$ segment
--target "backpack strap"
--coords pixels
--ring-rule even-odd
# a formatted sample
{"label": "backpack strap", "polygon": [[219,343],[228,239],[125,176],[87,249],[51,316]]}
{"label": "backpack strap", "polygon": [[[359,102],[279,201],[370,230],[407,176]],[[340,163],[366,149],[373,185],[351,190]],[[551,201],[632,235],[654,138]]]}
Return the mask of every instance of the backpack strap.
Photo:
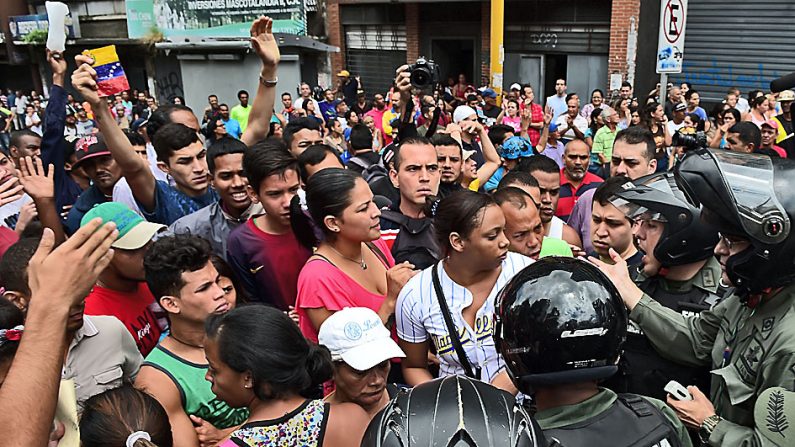
{"label": "backpack strap", "polygon": [[350,163],[352,163],[360,167],[364,170],[373,165],[368,163],[365,160],[358,156],[354,156],[347,161]]}

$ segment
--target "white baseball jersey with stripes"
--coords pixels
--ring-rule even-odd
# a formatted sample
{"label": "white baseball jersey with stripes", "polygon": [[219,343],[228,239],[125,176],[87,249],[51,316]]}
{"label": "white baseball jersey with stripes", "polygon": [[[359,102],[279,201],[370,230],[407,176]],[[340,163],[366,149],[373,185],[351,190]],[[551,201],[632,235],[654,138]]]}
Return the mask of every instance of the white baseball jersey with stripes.
{"label": "white baseball jersey with stripes", "polygon": [[504,366],[502,358],[496,351],[493,338],[493,319],[497,294],[512,277],[534,260],[519,254],[509,252],[502,264],[502,270],[495,284],[483,305],[476,313],[475,326],[471,327],[465,321],[462,315],[462,310],[471,305],[473,299],[470,291],[464,287],[457,284],[448,276],[440,263],[428,268],[413,277],[402,289],[397,300],[396,309],[396,321],[398,337],[406,342],[421,343],[430,338],[435,346],[440,360],[440,377],[465,373],[448,335],[447,327],[432,282],[432,268],[438,268],[439,279],[449,308],[463,347],[473,367],[478,364],[482,369],[482,380],[490,382]]}

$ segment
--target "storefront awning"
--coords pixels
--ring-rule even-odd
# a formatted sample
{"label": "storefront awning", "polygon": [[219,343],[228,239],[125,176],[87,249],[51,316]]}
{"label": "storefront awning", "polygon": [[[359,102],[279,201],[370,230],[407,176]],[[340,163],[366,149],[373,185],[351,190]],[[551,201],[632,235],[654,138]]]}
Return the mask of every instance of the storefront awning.
{"label": "storefront awning", "polygon": [[[245,49],[251,48],[248,40],[186,37],[185,38],[173,41],[155,43],[156,48],[162,50],[222,50]],[[300,36],[292,34],[275,33],[274,35],[280,47],[297,47],[322,52],[335,53],[340,52],[340,48],[335,46],[329,45],[307,36]]]}

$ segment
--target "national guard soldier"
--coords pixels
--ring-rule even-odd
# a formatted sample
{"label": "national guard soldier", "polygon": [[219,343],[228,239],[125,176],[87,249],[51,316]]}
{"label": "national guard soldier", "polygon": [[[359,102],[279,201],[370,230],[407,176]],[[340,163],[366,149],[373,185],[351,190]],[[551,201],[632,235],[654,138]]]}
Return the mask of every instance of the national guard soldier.
{"label": "national guard soldier", "polygon": [[703,443],[712,446],[772,446],[754,420],[754,407],[758,397],[768,388],[781,387],[791,392],[795,386],[795,269],[795,237],[791,225],[795,210],[795,161],[748,154],[701,149],[694,151],[682,160],[675,170],[676,182],[692,204],[702,206],[702,219],[719,229],[721,239],[714,250],[722,268],[722,279],[735,287],[735,293],[710,310],[702,311],[699,318],[686,317],[645,295],[622,269],[620,257],[612,256],[618,264],[612,265],[593,260],[614,282],[630,312],[629,317],[638,324],[654,348],[664,357],[688,365],[704,365],[713,368],[709,399],[698,387],[688,387],[692,400],[676,400],[669,396],[668,402],[687,426],[698,430]]}
{"label": "national guard soldier", "polygon": [[[624,447],[659,447],[692,446],[688,434],[671,409],[661,401],[632,394],[618,394],[598,386],[599,382],[615,374],[627,331],[627,314],[618,292],[609,279],[593,265],[583,260],[552,256],[541,259],[518,273],[505,287],[498,298],[495,334],[495,342],[506,363],[509,375],[517,388],[524,394],[534,394],[535,418],[551,444],[567,447]],[[629,274],[624,263],[624,276]]]}
{"label": "national guard soldier", "polygon": [[[712,253],[718,241],[718,233],[716,229],[700,221],[700,209],[690,204],[675,182],[673,173],[665,172],[643,177],[625,184],[610,202],[635,222],[635,234],[640,250],[645,253],[636,282],[641,290],[657,302],[686,316],[696,316],[720,302],[728,290],[720,285],[720,265]],[[621,371],[616,376],[614,391],[634,393],[666,400],[664,387],[671,380],[705,389],[709,387],[709,368],[703,365],[696,366],[673,363],[655,351],[636,323],[630,322]]]}

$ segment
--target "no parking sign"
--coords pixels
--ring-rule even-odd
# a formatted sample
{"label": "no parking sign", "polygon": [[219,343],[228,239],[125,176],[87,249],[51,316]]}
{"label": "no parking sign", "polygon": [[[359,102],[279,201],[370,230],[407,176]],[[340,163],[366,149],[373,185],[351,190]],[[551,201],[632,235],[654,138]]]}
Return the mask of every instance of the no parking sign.
{"label": "no parking sign", "polygon": [[656,69],[657,74],[668,73],[681,73],[682,69],[687,6],[687,0],[662,0],[661,5],[660,23]]}

